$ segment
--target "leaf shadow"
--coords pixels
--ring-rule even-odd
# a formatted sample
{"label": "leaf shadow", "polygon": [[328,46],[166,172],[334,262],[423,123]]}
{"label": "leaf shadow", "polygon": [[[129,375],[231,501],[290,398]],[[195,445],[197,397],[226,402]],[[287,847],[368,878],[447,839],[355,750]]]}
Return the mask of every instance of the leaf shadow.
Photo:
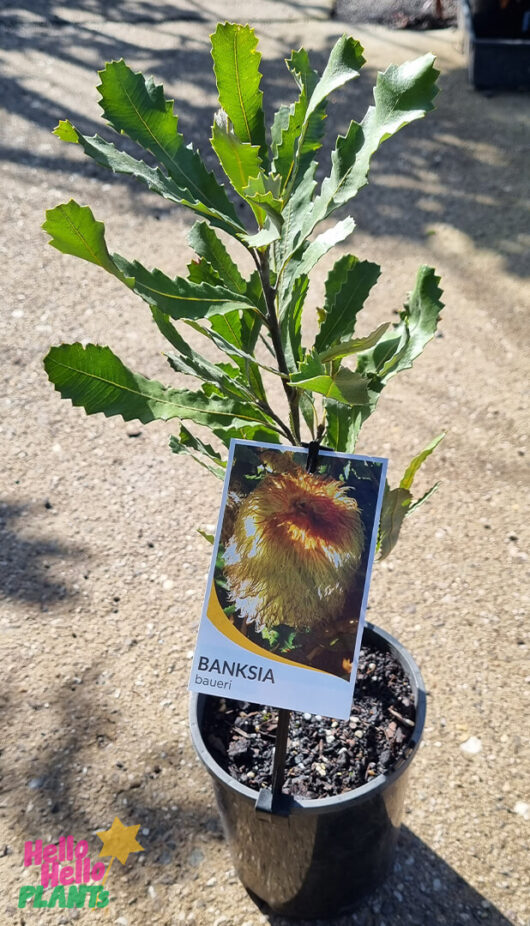
{"label": "leaf shadow", "polygon": [[[462,232],[476,248],[500,256],[507,270],[523,277],[528,273],[526,238],[527,222],[522,171],[524,105],[522,95],[506,93],[487,98],[469,89],[464,61],[460,67],[445,70],[440,79],[442,91],[429,118],[413,124],[381,148],[371,174],[371,184],[352,204],[358,228],[371,235],[411,239],[423,245],[443,225]],[[175,90],[175,108],[187,141],[192,137],[210,169],[218,167],[208,140],[215,103],[215,85],[211,64],[208,34],[217,16],[212,2],[166,2],[157,6],[149,0],[128,0],[108,5],[99,0],[74,0],[67,9],[55,0],[8,0],[0,17],[0,53],[35,51],[52,66],[59,60],[81,68],[97,80],[95,72],[107,60],[121,57],[143,61],[142,69]],[[47,80],[37,94],[28,90],[23,74],[0,77],[3,106],[14,115],[23,113],[27,123],[50,131],[60,118],[69,118],[86,134],[102,131],[102,124],[76,109],[73,103],[66,107],[54,99]],[[58,174],[73,173],[109,180],[107,173],[88,163],[54,140],[58,147],[50,154],[33,149],[32,144],[5,143],[0,150],[0,158]],[[360,80],[339,93],[329,109],[326,142],[322,151],[320,177],[328,170],[330,139],[345,131],[352,117],[360,119],[370,103],[375,72],[366,66]],[[262,60],[267,118],[280,103],[293,101],[295,88],[281,56]],[[113,35],[108,23],[151,23],[162,28],[169,22],[182,22],[174,49],[136,44],[144,33]],[[172,206],[142,193],[132,179],[111,177],[129,195],[131,208],[150,215],[168,211]],[[204,22],[204,38],[186,30],[186,22]],[[320,70],[325,62],[324,52],[316,52],[311,59]],[[356,27],[334,20],[337,35]],[[267,27],[278,38],[283,27],[279,19]],[[307,30],[303,17],[297,31],[301,36]],[[411,37],[411,57],[418,53]],[[293,8],[301,10],[300,3],[292,1]],[[197,92],[187,91],[192,84]]]}
{"label": "leaf shadow", "polygon": [[[31,511],[32,505],[18,504],[4,500],[0,502],[0,546],[1,550],[0,569],[0,596],[40,604],[42,610],[47,610],[49,604],[75,595],[75,591],[66,584],[53,579],[53,568],[57,561],[80,557],[83,552],[82,547],[65,547],[54,539],[32,538],[24,535],[26,531],[26,517]],[[24,519],[22,528],[18,528],[18,522]]]}

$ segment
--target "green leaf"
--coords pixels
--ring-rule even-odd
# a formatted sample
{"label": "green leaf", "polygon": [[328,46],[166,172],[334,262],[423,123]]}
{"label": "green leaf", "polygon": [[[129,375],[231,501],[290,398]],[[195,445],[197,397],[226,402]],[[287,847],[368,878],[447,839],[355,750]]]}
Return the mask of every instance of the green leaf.
{"label": "green leaf", "polygon": [[[226,463],[217,452],[208,444],[204,444],[199,438],[195,436],[182,424],[180,431],[179,437],[171,436],[169,443],[170,449],[175,453],[187,453],[197,462],[218,478],[223,480],[225,475]],[[201,456],[206,457],[206,460],[201,459]],[[197,452],[200,456],[195,456]]]}
{"label": "green leaf", "polygon": [[130,287],[134,286],[134,280],[124,274],[118,267],[109,254],[104,235],[105,227],[103,223],[96,221],[92,212],[88,206],[80,206],[73,199],[67,203],[61,204],[52,209],[46,211],[46,220],[42,227],[51,237],[50,244],[61,252],[72,255],[93,263],[103,268]]}
{"label": "green leaf", "polygon": [[424,461],[428,458],[445,436],[445,432],[442,432],[427,445],[418,455],[414,457],[407,468],[405,473],[400,483],[400,488],[411,490],[416,473]]}
{"label": "green leaf", "polygon": [[164,99],[163,88],[141,74],[134,72],[121,60],[108,63],[104,70],[100,71],[101,83],[98,89],[101,95],[100,103],[105,117],[118,133],[123,133],[153,154],[182,192],[182,200],[186,205],[201,204],[211,211],[229,219],[232,225],[242,230],[234,209],[222,187],[211,172],[207,171],[198,153],[185,145],[183,137],[177,130],[178,119],[173,113],[173,101]]}
{"label": "green leaf", "polygon": [[309,278],[305,274],[298,277],[292,288],[289,301],[280,318],[280,332],[288,369],[292,372],[297,372],[302,356],[302,347],[301,340],[302,336],[301,325],[303,307],[309,284]]}
{"label": "green leaf", "polygon": [[364,62],[361,45],[352,38],[342,35],[333,48],[321,79],[310,66],[307,52],[303,49],[293,53],[287,64],[301,88],[300,98],[292,109],[287,127],[283,132],[281,144],[277,148],[277,153],[274,168],[280,173],[291,190],[298,185],[299,179],[305,172],[314,154],[321,146],[326,115],[327,99],[330,93],[348,81],[359,76],[359,69]]}
{"label": "green leaf", "polygon": [[439,281],[433,268],[422,266],[418,271],[415,287],[401,314],[399,323],[387,332],[373,348],[359,355],[358,368],[362,372],[375,374],[384,385],[397,373],[412,366],[413,362],[422,352],[426,345],[434,336],[443,304],[440,299],[442,292],[438,285]]}
{"label": "green leaf", "polygon": [[259,148],[260,159],[266,164],[267,150],[265,139],[265,128],[262,104],[262,93],[260,89],[261,75],[259,68],[261,56],[256,50],[258,42],[253,29],[247,26],[225,22],[224,24],[219,23],[215,32],[211,35],[212,53],[220,104],[230,120],[239,139]]}
{"label": "green leaf", "polygon": [[259,443],[280,443],[281,439],[277,430],[262,424],[252,424],[242,425],[222,428],[209,426],[216,437],[220,439],[227,448],[229,446],[232,439],[255,441]]}
{"label": "green leaf", "polygon": [[156,307],[151,308],[154,321],[161,332],[164,336],[179,353],[166,355],[171,366],[177,372],[197,377],[204,382],[216,385],[224,393],[241,399],[254,401],[254,397],[249,391],[247,384],[238,379],[241,371],[238,366],[232,367],[228,365],[214,364],[195,351],[190,346],[171,323],[169,316],[162,312]]}
{"label": "green leaf", "polygon": [[188,273],[188,282],[196,284],[206,283],[216,287],[221,285],[221,280],[217,272],[208,261],[201,257],[199,260],[193,260],[187,265]]}
{"label": "green leaf", "polygon": [[347,217],[317,236],[312,242],[302,244],[294,253],[287,264],[281,278],[281,304],[285,298],[285,293],[289,294],[298,276],[309,273],[321,258],[334,246],[347,238],[354,231],[355,223],[352,218]]}
{"label": "green leaf", "polygon": [[[148,188],[170,201],[181,204],[197,213],[207,217],[212,224],[221,228],[231,235],[236,237],[246,230],[239,221],[222,187],[218,186],[221,192],[212,200],[218,207],[196,199],[188,188],[162,172],[159,167],[154,168],[118,149],[111,143],[98,136],[86,137],[67,121],[61,121],[53,132],[64,141],[79,143],[87,155],[100,165],[117,173],[129,175],[145,183]],[[180,157],[183,162],[190,157],[190,151],[187,147]],[[197,156],[192,154],[193,168]]]}
{"label": "green leaf", "polygon": [[306,221],[316,183],[314,176],[317,165],[315,161],[312,161],[305,172],[298,186],[283,209],[283,224],[279,240],[272,249],[273,267],[279,278],[293,254],[304,241],[307,236],[303,236],[303,226]]}
{"label": "green leaf", "polygon": [[241,240],[250,248],[262,248],[271,244],[280,238],[280,229],[269,219],[267,219],[263,228],[257,233],[250,235],[242,235]]}
{"label": "green leaf", "polygon": [[[229,331],[219,323],[221,317],[215,317],[211,319],[212,327],[209,329],[205,328],[191,320],[187,321],[189,325],[204,336],[211,340],[217,347],[228,355],[235,358],[239,358],[247,363],[256,364],[267,371],[278,376],[281,375],[277,368],[271,367],[259,362],[250,354],[238,347],[230,338],[226,338],[220,331],[224,331],[231,336],[233,335],[233,326],[231,326]],[[225,321],[228,316],[222,316]]]}
{"label": "green leaf", "polygon": [[[211,144],[226,175],[234,188],[243,199],[245,199],[244,191],[248,185],[250,180],[258,176],[261,169],[261,162],[258,147],[240,140],[223,118],[223,114],[217,114],[212,127]],[[253,206],[253,210],[260,225],[264,222],[264,214],[257,206]]]}
{"label": "green leaf", "polygon": [[379,550],[380,558],[384,559],[396,545],[402,525],[412,498],[411,493],[402,487],[390,490],[388,483],[386,483],[382,506],[379,530]]}
{"label": "green leaf", "polygon": [[437,482],[426,492],[423,496],[411,503],[406,512],[407,517],[408,516],[418,509],[424,503],[431,498],[438,489],[441,483]]}
{"label": "green leaf", "polygon": [[201,258],[205,259],[215,270],[226,287],[235,292],[244,294],[246,290],[246,284],[237,266],[231,258],[222,242],[207,222],[196,222],[188,235],[188,240],[191,246]]}
{"label": "green leaf", "polygon": [[212,545],[213,545],[215,539],[213,534],[208,533],[201,529],[197,529],[197,533],[199,533],[206,541]]}
{"label": "green leaf", "polygon": [[44,361],[44,365],[49,378],[63,398],[69,398],[75,406],[83,406],[87,414],[104,413],[107,417],[119,415],[125,420],[138,419],[144,424],[157,419],[168,420],[175,417],[192,420],[199,424],[224,428],[245,426],[254,423],[268,422],[267,417],[250,405],[236,400],[208,398],[202,391],[194,392],[184,389],[172,389],[129,370],[109,348],[88,344],[84,348],[79,342],[51,348]]}
{"label": "green leaf", "polygon": [[313,352],[308,354],[300,366],[299,372],[291,374],[289,382],[296,387],[315,392],[350,406],[366,405],[369,401],[368,390],[369,381],[361,375],[346,368],[340,368],[335,374],[330,374],[321,362],[317,354]]}
{"label": "green leaf", "polygon": [[358,77],[360,69],[365,62],[362,46],[358,41],[344,34],[335,44],[331,52],[326,66],[322,76],[314,88],[310,98],[305,118],[306,122],[322,101],[327,98],[329,94],[351,80]]}
{"label": "green leaf", "polygon": [[347,356],[364,351],[378,343],[383,334],[387,331],[390,323],[385,323],[377,327],[370,335],[363,338],[349,340],[349,341],[340,342],[336,345],[319,354],[320,360],[325,363],[333,360],[340,359]]}
{"label": "green leaf", "polygon": [[380,557],[384,558],[389,554],[397,542],[404,518],[417,509],[434,494],[438,487],[438,482],[419,499],[414,500],[411,491],[412,486],[416,473],[422,464],[434,450],[445,436],[445,433],[441,433],[429,443],[425,449],[415,456],[407,468],[398,488],[390,490],[388,483],[386,484],[381,517],[379,539]]}
{"label": "green leaf", "polygon": [[250,305],[245,297],[219,285],[215,286],[208,283],[195,283],[182,277],[170,278],[157,268],[150,271],[137,261],[130,262],[116,253],[112,258],[118,267],[125,273],[130,273],[134,278],[134,291],[150,305],[154,305],[174,319],[198,319],[228,312],[238,308],[244,308],[250,311],[258,312],[257,308]]}
{"label": "green leaf", "polygon": [[315,436],[317,423],[316,409],[312,397],[308,392],[300,391],[299,400],[300,410],[313,439]]}
{"label": "green leaf", "polygon": [[332,155],[332,169],[330,175],[323,181],[320,195],[315,201],[312,213],[306,224],[307,234],[321,220],[342,204],[349,201],[367,181],[371,157],[381,143],[407,124],[424,116],[426,112],[433,109],[433,99],[438,91],[435,84],[439,72],[433,67],[434,57],[428,54],[398,66],[391,65],[384,73],[379,73],[374,91],[375,106],[370,107],[360,125],[353,120],[345,137],[340,135]]}
{"label": "green leaf", "polygon": [[315,341],[315,347],[319,354],[336,345],[337,341],[351,338],[354,332],[357,315],[364,305],[365,300],[380,274],[380,268],[377,264],[367,261],[360,261],[352,255],[346,255],[337,261],[328,275],[326,283],[325,316]]}
{"label": "green leaf", "polygon": [[252,178],[243,192],[244,197],[249,204],[259,206],[268,216],[277,227],[281,228],[283,221],[282,216],[283,204],[282,200],[278,198],[279,194],[278,184],[271,178],[267,177],[261,172],[259,176]]}

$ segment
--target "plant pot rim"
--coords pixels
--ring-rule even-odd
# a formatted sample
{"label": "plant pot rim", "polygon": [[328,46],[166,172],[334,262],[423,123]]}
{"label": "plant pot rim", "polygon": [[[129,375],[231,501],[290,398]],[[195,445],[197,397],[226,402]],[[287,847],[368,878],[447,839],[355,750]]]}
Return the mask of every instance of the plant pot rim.
{"label": "plant pot rim", "polygon": [[[399,659],[408,676],[413,692],[416,714],[414,728],[406,747],[407,753],[388,774],[380,774],[367,783],[357,788],[338,795],[315,799],[299,798],[293,795],[290,813],[313,812],[321,814],[326,812],[335,812],[342,806],[353,802],[358,803],[374,797],[375,793],[385,789],[402,775],[408,767],[419,746],[425,721],[426,711],[426,692],[421,672],[408,650],[389,633],[367,621],[363,630],[383,641],[384,647]],[[231,776],[214,760],[203,739],[199,723],[200,706],[206,698],[215,696],[195,692],[191,694],[189,716],[192,740],[199,757],[211,775],[222,781],[224,785],[236,791],[254,805],[259,792],[239,782]]]}

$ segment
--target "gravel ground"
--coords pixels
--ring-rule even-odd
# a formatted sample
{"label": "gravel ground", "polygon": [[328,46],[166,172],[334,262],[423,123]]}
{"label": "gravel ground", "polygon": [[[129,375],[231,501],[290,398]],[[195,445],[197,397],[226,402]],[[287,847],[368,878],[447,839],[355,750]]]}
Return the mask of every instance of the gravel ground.
{"label": "gravel ground", "polygon": [[[187,732],[187,678],[209,562],[209,549],[195,531],[216,522],[221,487],[204,471],[168,452],[168,426],[144,427],[86,415],[60,400],[46,381],[41,361],[51,343],[85,338],[111,344],[134,369],[171,382],[147,308],[101,270],[50,250],[40,229],[44,209],[74,196],[105,222],[111,248],[180,274],[192,255],[185,241],[191,219],[133,186],[100,172],[48,134],[59,118],[70,117],[86,131],[99,131],[95,70],[114,56],[155,74],[175,97],[183,131],[207,150],[208,127],[215,104],[207,41],[212,20],[234,15],[234,5],[137,1],[113,5],[106,19],[96,0],[64,5],[35,1],[2,6],[1,249],[3,258],[2,469],[1,475],[2,793],[0,798],[1,926],[61,924],[91,916],[83,911],[16,910],[19,886],[34,881],[23,868],[24,840],[57,841],[62,834],[88,840],[93,858],[100,849],[96,834],[115,819],[137,825],[144,852],[112,868],[110,912],[95,917],[120,926],[254,926],[266,922],[235,877],[219,827],[208,779],[194,755]],[[363,113],[375,69],[431,49],[439,55],[442,91],[436,112],[383,147],[371,183],[355,204],[357,254],[383,264],[366,332],[399,307],[421,262],[434,264],[442,275],[446,305],[441,333],[412,370],[390,386],[360,444],[360,452],[389,456],[393,483],[413,455],[444,427],[448,437],[420,474],[419,490],[441,478],[443,487],[406,527],[398,551],[374,572],[369,617],[403,640],[420,663],[429,691],[427,728],[412,773],[396,870],[381,892],[339,926],[464,926],[478,923],[523,926],[529,922],[525,845],[530,815],[526,750],[528,669],[524,619],[528,554],[524,488],[528,480],[524,293],[528,238],[524,207],[528,99],[511,93],[485,98],[468,88],[458,38],[452,30],[409,32],[368,25],[354,27],[370,61],[365,78],[337,98],[328,121],[328,137]],[[325,5],[265,2],[244,8],[262,36],[269,107],[292,94],[282,58],[303,41],[320,61],[343,26]],[[308,332],[328,266],[323,260],[307,308]]]}

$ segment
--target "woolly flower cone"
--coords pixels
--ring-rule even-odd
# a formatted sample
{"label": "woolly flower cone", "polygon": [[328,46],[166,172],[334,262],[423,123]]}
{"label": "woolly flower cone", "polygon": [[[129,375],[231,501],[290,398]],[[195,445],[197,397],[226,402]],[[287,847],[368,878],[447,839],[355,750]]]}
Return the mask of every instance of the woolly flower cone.
{"label": "woolly flower cone", "polygon": [[347,494],[347,486],[333,479],[309,473],[292,462],[287,471],[266,475],[257,487],[241,502],[225,552],[225,574],[231,597],[241,617],[261,630],[283,624],[299,630],[311,630],[341,617],[348,594],[355,580],[364,547],[364,532],[357,501]]}

